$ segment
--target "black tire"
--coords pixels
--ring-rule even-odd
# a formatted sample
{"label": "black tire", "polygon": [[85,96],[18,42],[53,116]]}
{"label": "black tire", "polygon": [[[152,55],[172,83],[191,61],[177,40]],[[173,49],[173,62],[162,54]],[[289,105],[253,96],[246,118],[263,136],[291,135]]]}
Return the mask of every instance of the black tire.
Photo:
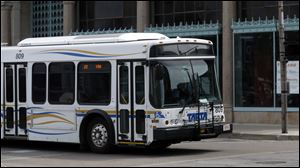
{"label": "black tire", "polygon": [[101,118],[94,118],[89,124],[87,128],[87,132],[86,136],[87,140],[87,143],[91,151],[95,152],[96,153],[108,153],[112,152],[114,146],[113,141],[114,143],[113,136],[113,132],[110,128],[105,120]]}

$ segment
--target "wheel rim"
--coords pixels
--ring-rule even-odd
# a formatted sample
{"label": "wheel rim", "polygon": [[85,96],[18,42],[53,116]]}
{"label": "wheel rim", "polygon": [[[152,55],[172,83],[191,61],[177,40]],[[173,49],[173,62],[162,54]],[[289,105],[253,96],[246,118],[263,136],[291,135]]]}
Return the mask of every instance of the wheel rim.
{"label": "wheel rim", "polygon": [[91,132],[91,136],[93,144],[98,147],[102,147],[106,145],[108,141],[108,135],[107,130],[105,126],[101,124],[98,124],[94,126]]}

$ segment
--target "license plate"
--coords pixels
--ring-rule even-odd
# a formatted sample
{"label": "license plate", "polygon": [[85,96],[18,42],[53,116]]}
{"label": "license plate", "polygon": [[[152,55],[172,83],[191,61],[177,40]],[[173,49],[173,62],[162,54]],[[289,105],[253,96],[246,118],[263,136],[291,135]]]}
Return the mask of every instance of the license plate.
{"label": "license plate", "polygon": [[224,124],[223,127],[223,131],[230,131],[230,124]]}

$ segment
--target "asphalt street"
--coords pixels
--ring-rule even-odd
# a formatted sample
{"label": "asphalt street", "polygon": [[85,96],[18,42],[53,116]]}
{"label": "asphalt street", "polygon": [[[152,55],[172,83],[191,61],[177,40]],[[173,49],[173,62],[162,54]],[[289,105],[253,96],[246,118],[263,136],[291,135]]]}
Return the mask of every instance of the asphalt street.
{"label": "asphalt street", "polygon": [[213,166],[224,167],[233,167],[237,166],[242,167],[299,167],[299,141],[283,141],[261,140],[245,140],[237,139],[217,138],[215,139],[205,140],[198,142],[187,142],[174,145],[165,150],[155,151],[149,151],[144,149],[132,148],[119,148],[114,154],[97,154],[87,151],[83,151],[79,149],[79,145],[69,144],[19,141],[1,141],[1,167],[41,167],[46,166],[54,167],[58,166],[67,167],[152,167],[183,167],[187,166],[198,167],[209,167]]}

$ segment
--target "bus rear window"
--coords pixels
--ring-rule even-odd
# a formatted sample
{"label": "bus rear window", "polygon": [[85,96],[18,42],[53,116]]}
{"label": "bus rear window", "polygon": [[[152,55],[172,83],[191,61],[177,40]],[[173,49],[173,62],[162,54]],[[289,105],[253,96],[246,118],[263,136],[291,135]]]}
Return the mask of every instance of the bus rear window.
{"label": "bus rear window", "polygon": [[162,45],[152,46],[150,50],[150,57],[173,57],[192,56],[212,56],[214,55],[213,50],[213,45],[205,44],[190,44],[186,43],[188,44],[170,44]]}

